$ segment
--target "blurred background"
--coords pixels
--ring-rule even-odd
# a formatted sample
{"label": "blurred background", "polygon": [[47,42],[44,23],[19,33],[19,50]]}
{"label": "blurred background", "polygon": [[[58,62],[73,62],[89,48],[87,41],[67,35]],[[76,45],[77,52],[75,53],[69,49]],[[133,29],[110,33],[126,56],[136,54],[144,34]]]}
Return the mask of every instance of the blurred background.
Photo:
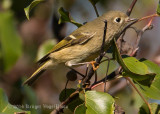
{"label": "blurred background", "polygon": [[[33,0],[0,0],[0,88],[3,88],[9,99],[9,102],[14,105],[20,105],[24,104],[35,105],[43,105],[54,106],[49,108],[44,107],[39,109],[31,108],[21,108],[25,110],[30,110],[34,113],[40,114],[38,113],[46,114],[50,112],[54,109],[56,104],[59,104],[59,96],[60,92],[64,89],[67,79],[66,78],[66,74],[69,70],[67,67],[61,66],[55,69],[51,69],[44,73],[41,77],[32,87],[22,86],[22,84],[26,78],[27,78],[37,69],[36,61],[40,58],[57,43],[77,28],[76,26],[70,23],[66,23],[58,24],[59,15],[58,10],[61,6],[68,11],[69,11],[71,15],[77,22],[81,23],[88,22],[96,18],[96,15],[92,5],[88,0],[46,0],[46,2],[40,4],[33,9],[30,15],[30,20],[28,21],[26,17],[24,12],[24,8],[28,6]],[[116,97],[118,97],[116,101],[118,105],[122,107],[124,110],[134,114],[136,113],[139,106],[143,103],[141,99],[137,94],[128,84],[125,79],[121,79],[108,82],[107,87],[109,93]],[[139,47],[140,47],[136,58],[146,58],[160,65],[160,31],[160,19],[156,17],[153,21],[154,27],[152,30],[145,32],[145,33],[140,41]],[[110,10],[118,10],[126,12],[130,5],[133,0],[100,0],[96,5],[100,15]],[[131,17],[138,18],[149,15],[155,13],[157,8],[158,0],[138,0],[132,12]],[[128,31],[125,38],[129,45],[134,46],[136,39],[136,34],[132,31]],[[100,79],[104,76],[106,69],[106,63],[104,63],[98,71],[98,78]],[[141,29],[147,24],[149,20],[146,20],[135,25],[137,27]],[[77,86],[78,80],[73,82],[69,82],[68,88],[76,88]],[[112,61],[112,64],[110,68],[110,72],[116,69],[118,65],[115,61]],[[76,69],[81,73],[85,73],[85,66]],[[103,84],[95,89],[99,91],[103,91]]]}

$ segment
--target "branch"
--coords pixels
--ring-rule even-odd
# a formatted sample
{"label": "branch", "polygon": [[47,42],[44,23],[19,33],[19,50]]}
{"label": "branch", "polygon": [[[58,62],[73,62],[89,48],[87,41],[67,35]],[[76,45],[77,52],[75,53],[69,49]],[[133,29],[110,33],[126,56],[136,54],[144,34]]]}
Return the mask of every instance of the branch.
{"label": "branch", "polygon": [[137,1],[138,0],[133,0],[133,1],[126,13],[127,16],[130,16],[131,13]]}
{"label": "branch", "polygon": [[96,13],[97,17],[99,17],[99,14],[97,9],[95,5],[93,4],[94,9]]}
{"label": "branch", "polygon": [[120,75],[119,74],[118,70],[119,72],[118,68],[117,70],[112,72],[112,73],[100,80],[96,82],[91,85],[90,89],[92,89],[104,83],[105,83],[106,80],[106,82],[116,78],[118,76],[116,75]]}
{"label": "branch", "polygon": [[137,31],[137,38],[135,48],[139,48],[138,47],[139,42],[142,37],[142,35],[143,35],[145,31],[153,29],[153,25],[151,24],[152,20],[152,18],[149,23],[145,26],[142,28],[142,30]]}

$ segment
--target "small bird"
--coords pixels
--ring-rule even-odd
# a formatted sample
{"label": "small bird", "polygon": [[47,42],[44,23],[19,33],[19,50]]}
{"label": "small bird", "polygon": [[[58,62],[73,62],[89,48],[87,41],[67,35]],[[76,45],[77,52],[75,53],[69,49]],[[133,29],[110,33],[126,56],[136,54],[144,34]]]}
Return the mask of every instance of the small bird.
{"label": "small bird", "polygon": [[104,30],[104,25],[105,25],[104,21],[107,20],[107,30],[105,42],[105,50],[106,50],[110,47],[111,43],[115,37],[117,39],[119,35],[126,26],[127,25],[135,20],[136,19],[130,19],[125,13],[118,11],[110,11],[108,12],[103,14],[102,16],[98,17],[92,21],[85,24],[74,31],[68,36],[66,37],[55,46],[51,51],[38,61],[38,62],[41,66],[32,74],[30,78],[29,78],[23,83],[25,84],[32,85],[32,84],[46,69],[50,68],[54,68],[58,65],[60,64],[64,64],[69,67],[78,66],[76,65],[81,65],[94,60],[99,55],[101,48],[103,38]]}

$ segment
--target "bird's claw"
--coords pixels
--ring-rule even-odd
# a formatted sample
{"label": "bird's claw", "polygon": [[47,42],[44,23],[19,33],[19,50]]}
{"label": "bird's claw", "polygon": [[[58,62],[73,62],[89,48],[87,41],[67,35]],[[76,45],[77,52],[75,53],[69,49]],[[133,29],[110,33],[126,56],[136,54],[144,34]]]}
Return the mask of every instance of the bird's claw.
{"label": "bird's claw", "polygon": [[90,64],[91,64],[94,71],[95,71],[99,68],[99,64],[98,66],[95,66],[96,61],[91,61]]}

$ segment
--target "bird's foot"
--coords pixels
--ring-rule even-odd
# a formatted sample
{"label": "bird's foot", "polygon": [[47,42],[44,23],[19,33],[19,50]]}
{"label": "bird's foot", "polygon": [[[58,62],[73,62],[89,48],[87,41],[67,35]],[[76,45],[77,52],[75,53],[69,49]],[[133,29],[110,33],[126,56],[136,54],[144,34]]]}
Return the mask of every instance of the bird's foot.
{"label": "bird's foot", "polygon": [[99,67],[99,65],[95,66],[95,64],[98,62],[95,61],[91,61],[90,64],[91,64],[94,71],[96,71]]}

